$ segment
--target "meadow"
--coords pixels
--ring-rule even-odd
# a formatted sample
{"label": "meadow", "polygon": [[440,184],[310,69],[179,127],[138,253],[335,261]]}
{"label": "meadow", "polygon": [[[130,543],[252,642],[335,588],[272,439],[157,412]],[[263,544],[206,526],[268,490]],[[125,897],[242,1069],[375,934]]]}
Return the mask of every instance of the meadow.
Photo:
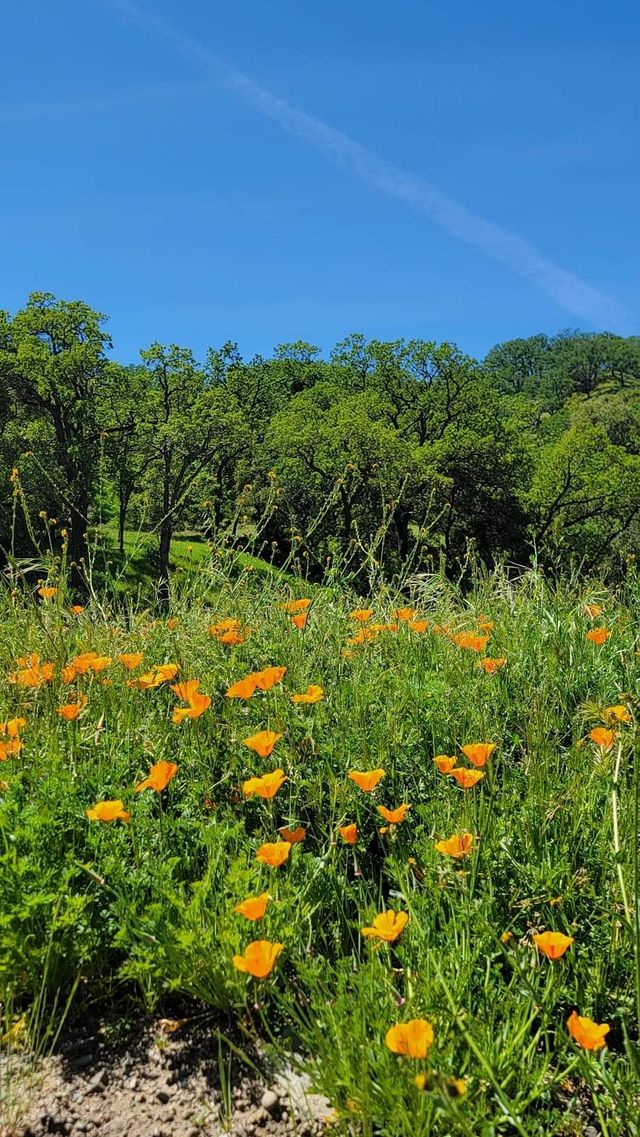
{"label": "meadow", "polygon": [[616,592],[598,583],[551,583],[535,568],[512,580],[499,570],[463,592],[439,575],[416,576],[402,594],[381,582],[365,600],[335,583],[323,587],[229,563],[201,563],[174,591],[166,614],[104,587],[76,605],[56,571],[29,589],[11,584],[0,593],[0,996],[4,1046],[37,1045],[43,1032],[53,1038],[63,1018],[158,1008],[168,998],[211,1009],[213,1036],[261,1040],[274,1056],[296,1054],[332,1107],[326,1132],[371,1137],[581,1135],[588,1124],[605,1137],[640,1133],[640,947],[638,893],[637,705],[640,675],[637,580],[633,568]]}

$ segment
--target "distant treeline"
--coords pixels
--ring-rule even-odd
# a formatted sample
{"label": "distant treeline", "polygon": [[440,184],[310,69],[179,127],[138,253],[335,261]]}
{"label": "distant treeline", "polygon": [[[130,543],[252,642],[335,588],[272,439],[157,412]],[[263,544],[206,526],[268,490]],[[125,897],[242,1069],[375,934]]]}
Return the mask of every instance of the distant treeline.
{"label": "distant treeline", "polygon": [[171,537],[177,529],[193,528],[216,540],[242,541],[255,530],[270,560],[283,564],[294,552],[317,579],[329,563],[341,560],[357,575],[373,557],[390,574],[439,568],[455,574],[470,556],[490,565],[501,559],[525,565],[535,558],[553,569],[578,566],[619,576],[640,549],[640,338],[570,331],[499,343],[479,362],[450,344],[419,340],[385,342],[349,335],[324,360],[316,347],[301,341],[276,347],[271,358],[243,359],[234,343],[211,349],[200,363],[188,348],[155,343],[140,353],[140,363],[127,365],[112,360],[104,316],[83,303],[61,301],[47,293],[34,293],[18,313],[0,312],[0,541],[5,555],[32,555],[46,523],[79,566],[86,554],[86,535],[99,519],[116,524],[122,545],[127,527],[149,528],[158,536],[158,580],[168,582]]}

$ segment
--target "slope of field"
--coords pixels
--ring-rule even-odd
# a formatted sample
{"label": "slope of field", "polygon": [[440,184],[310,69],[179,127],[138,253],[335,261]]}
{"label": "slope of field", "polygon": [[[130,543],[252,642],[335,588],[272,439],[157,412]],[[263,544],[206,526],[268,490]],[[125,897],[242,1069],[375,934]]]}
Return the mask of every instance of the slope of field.
{"label": "slope of field", "polygon": [[637,594],[551,587],[533,572],[514,584],[497,575],[464,597],[437,577],[417,581],[409,599],[383,590],[365,605],[345,593],[288,586],[275,574],[201,568],[166,616],[94,597],[76,611],[56,579],[33,597],[3,593],[0,656],[0,983],[5,1046],[36,1045],[56,1031],[63,1015],[130,1015],[136,1006],[155,1011],[170,999],[208,1013],[216,1046],[248,1047],[258,1037],[273,1055],[299,1053],[316,1089],[331,1102],[334,1133],[398,1136],[579,1134],[587,1123],[609,1136],[637,1133],[640,985],[638,921],[638,772],[633,760],[639,673]]}

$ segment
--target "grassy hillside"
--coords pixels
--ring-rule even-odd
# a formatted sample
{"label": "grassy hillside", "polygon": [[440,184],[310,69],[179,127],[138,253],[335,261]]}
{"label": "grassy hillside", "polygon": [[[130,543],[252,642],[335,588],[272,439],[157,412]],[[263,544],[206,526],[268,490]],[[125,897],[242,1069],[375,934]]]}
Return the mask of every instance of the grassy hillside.
{"label": "grassy hillside", "polygon": [[[71,992],[73,1013],[100,1015],[105,1007],[155,1006],[169,995],[198,1001],[279,1050],[301,1052],[316,1085],[334,1104],[333,1133],[398,1136],[579,1134],[588,1120],[610,1136],[637,1133],[640,970],[638,923],[638,772],[633,760],[640,665],[636,586],[616,597],[595,585],[583,592],[548,585],[533,572],[514,585],[498,575],[463,597],[438,577],[417,581],[410,599],[382,590],[366,608],[347,592],[305,590],[270,572],[238,571],[236,562],[193,571],[168,618],[97,596],[75,613],[59,581],[50,595],[1,594],[0,688],[0,990],[7,1046],[50,1022],[53,1029]],[[609,1028],[600,1032],[571,1013]]]}

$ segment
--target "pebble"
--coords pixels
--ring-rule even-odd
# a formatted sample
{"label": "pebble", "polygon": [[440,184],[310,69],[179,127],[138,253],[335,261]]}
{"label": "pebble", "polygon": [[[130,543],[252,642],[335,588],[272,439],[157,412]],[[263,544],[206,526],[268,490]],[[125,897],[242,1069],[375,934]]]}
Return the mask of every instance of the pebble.
{"label": "pebble", "polygon": [[138,1080],[134,1075],[125,1081],[125,1088],[129,1090],[134,1091],[138,1089],[139,1084]]}
{"label": "pebble", "polygon": [[171,1095],[165,1090],[160,1090],[156,1091],[156,1095],[157,1100],[163,1104],[167,1104],[170,1100]]}
{"label": "pebble", "polygon": [[106,1070],[103,1069],[96,1072],[89,1081],[87,1088],[87,1092],[92,1093],[102,1093],[108,1081],[108,1075]]}
{"label": "pebble", "polygon": [[280,1103],[278,1095],[272,1090],[266,1090],[263,1094],[261,1100],[261,1107],[271,1113],[279,1107]]}
{"label": "pebble", "polygon": [[599,1131],[592,1125],[587,1125],[583,1132],[583,1137],[600,1137]]}

